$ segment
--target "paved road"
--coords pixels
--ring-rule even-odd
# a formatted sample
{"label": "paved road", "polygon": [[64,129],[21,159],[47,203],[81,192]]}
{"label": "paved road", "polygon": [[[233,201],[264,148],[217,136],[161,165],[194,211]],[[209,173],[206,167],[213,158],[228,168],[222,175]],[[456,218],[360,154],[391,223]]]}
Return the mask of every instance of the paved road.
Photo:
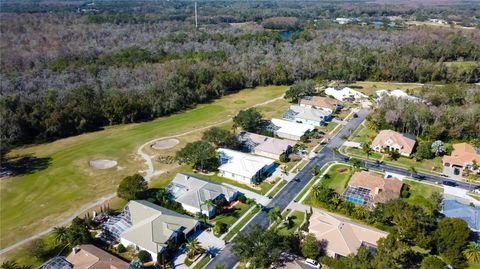
{"label": "paved road", "polygon": [[[349,137],[352,131],[357,129],[371,111],[367,109],[362,109],[357,113],[358,117],[353,119],[345,125],[339,133],[330,139],[329,143],[318,153],[316,157],[307,164],[281,191],[270,203],[266,208],[253,218],[251,222],[244,227],[241,232],[247,232],[255,225],[260,225],[264,227],[268,227],[270,223],[267,213],[271,208],[278,207],[283,211],[288,205],[307,184],[312,179],[311,168],[314,164],[320,167],[324,166],[327,162],[334,161],[346,161],[347,156],[340,154],[336,149],[340,148],[345,141],[342,137]],[[207,265],[206,269],[213,269],[216,265],[223,264],[225,269],[233,268],[239,260],[232,252],[230,245],[227,245],[223,251],[215,257],[213,261]],[[393,173],[410,176],[410,172],[408,170],[384,164],[377,164],[374,162],[365,161],[366,168],[373,168],[387,171]],[[422,173],[418,173],[425,181],[436,182],[443,182],[446,178]],[[468,183],[456,182],[459,188],[470,189],[471,187]]]}
{"label": "paved road", "polygon": [[[367,116],[370,111],[366,109],[362,109],[357,113],[358,117],[353,119],[345,125],[345,127],[335,136],[331,138],[329,143],[318,153],[316,157],[312,160],[296,175],[294,179],[290,181],[260,213],[254,217],[250,223],[245,226],[242,232],[247,232],[255,225],[260,225],[267,228],[270,223],[267,213],[271,208],[278,207],[283,211],[295,197],[307,184],[311,180],[312,176],[310,171],[312,166],[315,165],[322,167],[328,162],[340,159],[341,157],[338,153],[334,153],[333,148],[338,148],[342,145],[344,141],[341,137],[349,136],[351,131],[355,130]],[[208,269],[214,268],[216,265],[223,264],[225,268],[233,268],[238,261],[238,258],[232,253],[230,244],[210,263],[205,267]]]}
{"label": "paved road", "polygon": [[[461,189],[471,190],[476,187],[480,186],[480,185],[476,184],[472,184],[460,181],[453,180],[446,177],[439,176],[418,172],[416,176],[415,176],[417,180],[425,181],[429,181],[429,182],[442,184],[444,180],[450,181],[455,183],[457,188],[463,188]],[[412,174],[406,169],[397,167],[384,164],[377,164],[371,161],[364,161],[366,168],[378,169],[393,173],[398,174],[405,176],[409,176]]]}

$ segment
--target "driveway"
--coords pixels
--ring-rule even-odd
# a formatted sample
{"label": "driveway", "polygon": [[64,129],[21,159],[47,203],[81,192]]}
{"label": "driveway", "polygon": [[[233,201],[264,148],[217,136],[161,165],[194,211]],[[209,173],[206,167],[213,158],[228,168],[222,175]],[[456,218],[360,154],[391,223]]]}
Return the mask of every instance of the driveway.
{"label": "driveway", "polygon": [[213,231],[203,230],[204,231],[199,231],[192,236],[191,238],[196,238],[199,242],[200,245],[206,250],[215,255],[217,255],[225,246],[225,242],[221,239],[220,239],[213,234]]}

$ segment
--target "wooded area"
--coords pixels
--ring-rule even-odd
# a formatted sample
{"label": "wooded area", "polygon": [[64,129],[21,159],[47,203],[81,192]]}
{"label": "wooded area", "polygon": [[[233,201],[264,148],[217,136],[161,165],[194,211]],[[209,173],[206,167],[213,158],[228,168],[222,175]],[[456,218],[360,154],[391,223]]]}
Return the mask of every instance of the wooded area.
{"label": "wooded area", "polygon": [[[239,25],[214,22],[195,30],[189,17],[175,18],[141,12],[124,15],[120,13],[95,13],[84,15],[77,13],[40,13],[26,14],[4,13],[0,30],[2,35],[1,58],[1,116],[4,120],[1,135],[3,147],[48,141],[99,129],[107,125],[143,121],[170,114],[243,88],[272,84],[289,84],[302,79],[323,79],[419,82],[439,81],[450,82],[473,82],[479,80],[480,72],[478,65],[468,69],[445,65],[447,61],[478,61],[480,57],[480,35],[478,31],[466,32],[448,29],[419,28],[414,30],[386,31],[381,29],[324,27],[310,23],[300,20],[284,14],[285,10],[294,9],[287,4],[275,13],[265,13],[264,18],[254,18],[253,22]],[[298,26],[301,30],[293,32],[291,38],[283,38],[279,32],[265,28],[292,30]],[[202,13],[207,14],[227,8],[219,4],[203,8]],[[186,14],[192,8],[183,2],[175,14]],[[271,4],[263,3],[258,10],[274,12]],[[243,20],[243,10],[233,21]],[[303,7],[298,12],[307,12]]]}

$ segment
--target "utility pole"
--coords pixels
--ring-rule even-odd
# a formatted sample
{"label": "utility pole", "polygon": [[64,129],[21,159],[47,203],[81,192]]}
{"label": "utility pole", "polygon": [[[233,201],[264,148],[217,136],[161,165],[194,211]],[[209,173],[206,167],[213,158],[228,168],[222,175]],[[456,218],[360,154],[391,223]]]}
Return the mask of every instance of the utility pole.
{"label": "utility pole", "polygon": [[198,24],[197,9],[197,3],[195,0],[195,27],[198,28]]}

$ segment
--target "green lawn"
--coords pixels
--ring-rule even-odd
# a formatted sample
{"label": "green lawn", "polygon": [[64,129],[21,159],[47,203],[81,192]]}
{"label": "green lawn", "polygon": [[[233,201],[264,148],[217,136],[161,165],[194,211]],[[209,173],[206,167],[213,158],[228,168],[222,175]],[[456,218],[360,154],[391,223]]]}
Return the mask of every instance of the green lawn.
{"label": "green lawn", "polygon": [[274,190],[272,190],[269,194],[270,197],[274,197],[281,189],[281,188],[287,184],[287,181],[282,179],[280,183],[276,186]]}
{"label": "green lawn", "polygon": [[[313,177],[310,181],[302,190],[295,198],[294,201],[299,201],[311,187],[318,178],[318,176]],[[331,163],[327,163],[327,164],[323,166],[320,170],[319,175],[321,175],[327,168],[330,164]]]}
{"label": "green lawn", "polygon": [[193,265],[193,269],[201,269],[207,265],[211,259],[209,255],[204,256],[194,267]]}
{"label": "green lawn", "polygon": [[252,187],[249,185],[243,184],[237,181],[219,176],[217,174],[213,175],[207,175],[196,173],[193,172],[191,167],[187,166],[183,166],[181,170],[182,173],[189,174],[195,177],[208,181],[220,184],[222,183],[226,183],[258,193],[263,195],[267,193],[273,186],[273,185],[264,181],[259,184],[258,187]]}
{"label": "green lawn", "polygon": [[[144,164],[136,154],[138,147],[144,143],[157,137],[176,135],[229,119],[241,109],[281,96],[287,88],[286,86],[272,86],[253,89],[247,89],[214,101],[208,104],[203,104],[185,112],[143,123],[113,126],[100,131],[63,139],[50,143],[20,148],[14,150],[7,155],[11,157],[29,155],[39,158],[48,158],[49,164],[46,169],[34,171],[29,174],[3,179],[0,183],[1,190],[0,201],[1,206],[0,215],[2,222],[0,229],[0,240],[2,248],[21,239],[55,225],[86,204],[113,192],[122,178],[144,168]],[[118,161],[118,167],[106,170],[97,170],[90,167],[88,161],[97,158],[111,159]]]}
{"label": "green lawn", "polygon": [[[419,171],[421,170],[428,173],[435,172],[440,172],[442,165],[442,157],[437,157],[432,159],[417,161],[413,158],[401,157],[394,161],[390,160],[389,156],[385,156],[383,159],[384,162],[390,164],[408,169],[413,166]],[[362,159],[367,159],[366,155],[361,149],[353,148],[346,148],[345,152],[350,156]],[[381,160],[383,153],[373,152],[369,157],[370,160]]]}
{"label": "green lawn", "polygon": [[365,127],[360,127],[360,128],[356,130],[353,134],[351,138],[351,141],[363,143],[371,143],[377,134],[378,133],[374,130],[369,129]]}
{"label": "green lawn", "polygon": [[303,222],[305,219],[305,212],[295,211],[290,215],[293,219],[293,225],[289,228],[287,224],[286,223],[281,225],[279,229],[278,227],[278,233],[281,235],[291,235],[300,228],[300,226]]}
{"label": "green lawn", "polygon": [[406,198],[403,198],[403,200],[409,203],[421,206],[427,211],[432,212],[433,206],[431,202],[431,198],[434,192],[443,192],[442,187],[424,183],[417,182],[412,180],[404,179],[404,184],[408,184],[410,187],[410,197]]}
{"label": "green lawn", "polygon": [[480,269],[480,263],[468,263],[468,269]]}
{"label": "green lawn", "polygon": [[414,90],[419,89],[423,85],[419,83],[411,83],[389,82],[383,82],[363,81],[358,81],[353,84],[348,85],[354,89],[359,91],[367,95],[371,95],[375,94],[376,91],[382,89],[390,90],[399,89],[404,90],[404,91],[409,89]]}
{"label": "green lawn", "polygon": [[250,207],[249,205],[241,203],[236,204],[233,208],[234,211],[224,214],[217,215],[214,219],[215,222],[221,222],[225,224],[229,227],[230,227],[247,211]]}
{"label": "green lawn", "polygon": [[324,185],[330,188],[335,190],[337,193],[342,194],[350,178],[352,173],[352,169],[350,166],[341,164],[337,164],[332,166],[327,174],[329,176],[325,176],[320,182]]}
{"label": "green lawn", "polygon": [[454,68],[458,68],[464,70],[470,70],[476,67],[479,67],[480,65],[478,62],[474,61],[451,61],[449,62],[444,62],[445,66],[446,66],[449,68],[453,67]]}
{"label": "green lawn", "polygon": [[236,225],[230,229],[226,236],[224,238],[225,242],[229,240],[243,228],[247,222],[253,218],[260,210],[260,208],[255,206],[255,208],[254,208]]}

